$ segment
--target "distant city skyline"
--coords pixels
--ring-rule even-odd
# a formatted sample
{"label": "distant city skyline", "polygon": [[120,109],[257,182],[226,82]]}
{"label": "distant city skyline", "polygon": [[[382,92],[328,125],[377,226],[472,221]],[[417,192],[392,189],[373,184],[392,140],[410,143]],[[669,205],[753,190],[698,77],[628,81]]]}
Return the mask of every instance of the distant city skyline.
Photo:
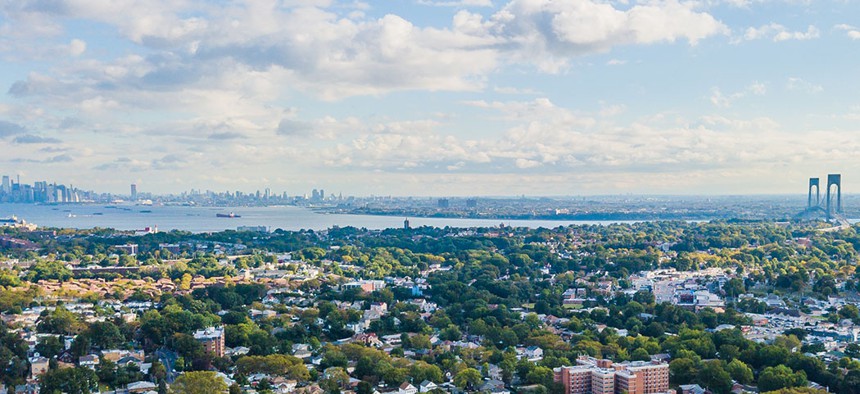
{"label": "distant city skyline", "polygon": [[437,196],[723,195],[804,193],[808,177],[841,172],[848,195],[860,176],[860,102],[855,93],[860,90],[860,9],[849,1],[721,0],[702,1],[488,0],[366,2],[329,0],[306,0],[226,2],[23,0],[0,4],[0,133],[0,173],[127,196],[133,183],[139,193],[176,194],[193,189],[257,191],[268,188],[298,195],[319,188],[350,195]]}
{"label": "distant city skyline", "polygon": [[[687,197],[778,196],[803,196],[796,190],[786,193],[715,193],[711,194],[695,193],[636,193],[632,192],[577,194],[531,194],[527,193],[511,194],[421,194],[416,195],[373,192],[366,194],[352,193],[348,191],[326,192],[324,188],[313,188],[309,190],[274,190],[270,187],[262,187],[235,190],[207,188],[194,188],[172,192],[156,192],[138,189],[139,184],[128,184],[126,192],[116,192],[83,188],[73,184],[55,181],[21,179],[19,175],[0,175],[0,202],[81,202],[104,201],[107,197],[119,199],[127,198],[131,201],[157,199],[169,197],[175,199],[184,196],[200,196],[204,195],[240,197],[255,197],[259,199],[302,199],[310,201],[336,201],[348,198],[419,198],[438,199],[441,205],[450,197],[473,203],[475,198],[547,198],[619,197],[629,196],[638,197]],[[818,197],[816,205],[826,203],[826,188],[821,184],[822,191]],[[49,197],[55,190],[68,191],[67,196],[54,199]],[[807,204],[813,204],[811,180],[807,188],[808,198]],[[843,192],[844,195],[854,196],[858,193]],[[42,192],[42,198],[33,192]],[[18,197],[9,197],[17,192]]]}

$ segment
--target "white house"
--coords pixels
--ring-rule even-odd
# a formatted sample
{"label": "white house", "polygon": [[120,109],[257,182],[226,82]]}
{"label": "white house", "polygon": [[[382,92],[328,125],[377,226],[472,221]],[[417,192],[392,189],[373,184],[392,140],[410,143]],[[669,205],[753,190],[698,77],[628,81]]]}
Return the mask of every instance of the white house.
{"label": "white house", "polygon": [[432,381],[424,380],[419,385],[419,392],[424,393],[429,392],[433,390],[438,388],[438,386],[433,382]]}
{"label": "white house", "polygon": [[405,382],[399,386],[397,393],[400,394],[415,394],[419,391],[416,387],[409,383]]}
{"label": "white house", "polygon": [[526,359],[531,362],[537,362],[543,359],[543,351],[540,347],[534,346],[530,346],[522,349],[522,347],[516,349],[517,356],[521,359]]}

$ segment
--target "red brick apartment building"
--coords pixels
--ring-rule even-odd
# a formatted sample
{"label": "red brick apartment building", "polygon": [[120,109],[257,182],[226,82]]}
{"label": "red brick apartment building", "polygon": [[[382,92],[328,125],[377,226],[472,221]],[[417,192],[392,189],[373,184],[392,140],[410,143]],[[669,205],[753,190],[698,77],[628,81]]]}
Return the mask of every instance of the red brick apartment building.
{"label": "red brick apartment building", "polygon": [[654,361],[650,362],[641,361],[617,363],[608,360],[582,356],[577,359],[577,365],[555,368],[554,373],[555,381],[562,383],[565,389],[565,394],[646,394],[669,393],[669,369],[667,363]]}

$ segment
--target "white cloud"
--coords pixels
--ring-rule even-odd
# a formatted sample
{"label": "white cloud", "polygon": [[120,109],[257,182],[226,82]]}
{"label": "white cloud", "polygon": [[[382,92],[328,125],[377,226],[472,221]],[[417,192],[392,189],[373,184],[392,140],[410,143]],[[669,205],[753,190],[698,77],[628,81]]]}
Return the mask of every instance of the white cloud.
{"label": "white cloud", "polygon": [[767,86],[763,83],[758,82],[754,82],[754,83],[748,86],[747,89],[748,92],[755,95],[765,95],[767,91]]}
{"label": "white cloud", "polygon": [[819,93],[823,91],[823,86],[816,84],[812,83],[801,78],[795,77],[789,77],[786,83],[786,89],[792,91],[799,91],[809,93]]}
{"label": "white cloud", "polygon": [[764,96],[767,92],[767,86],[763,83],[757,81],[745,87],[743,90],[728,94],[724,94],[720,88],[716,87],[712,88],[709,100],[713,105],[720,107],[729,107],[736,101],[751,95],[758,96]]}
{"label": "white cloud", "polygon": [[[23,0],[1,8],[14,26],[34,19],[44,19],[49,22],[72,19],[107,24],[130,41],[154,52],[141,61],[150,69],[139,81],[125,80],[139,89],[185,89],[190,82],[218,79],[220,75],[248,71],[279,74],[287,86],[330,100],[359,95],[377,95],[399,90],[467,91],[483,89],[486,77],[501,65],[513,62],[536,65],[543,71],[558,72],[567,65],[570,58],[607,50],[619,45],[643,45],[684,40],[693,45],[705,38],[726,32],[727,28],[708,13],[695,10],[695,3],[682,3],[676,0],[642,3],[621,9],[597,0],[577,0],[565,2],[546,0],[512,0],[488,17],[462,10],[456,13],[448,27],[421,27],[397,15],[390,14],[374,19],[359,14],[343,17],[336,11],[344,8],[362,10],[368,6],[360,4],[342,4],[331,1],[299,1],[283,3],[262,0],[226,4],[162,0],[122,2],[77,0],[60,0],[49,2]],[[68,52],[80,57],[87,50],[86,42],[75,39]],[[466,7],[493,5],[490,0],[466,0],[455,2]],[[105,65],[108,76],[126,75],[124,66]]]}
{"label": "white cloud", "polygon": [[550,100],[545,98],[537,98],[531,101],[517,101],[507,102],[497,101],[489,102],[481,100],[475,101],[468,101],[464,103],[470,106],[487,109],[492,109],[502,114],[501,118],[508,121],[528,121],[532,122],[541,121],[551,121],[558,124],[574,125],[578,127],[588,128],[596,124],[596,120],[590,116],[576,113],[565,108],[560,107],[556,105]]}
{"label": "white cloud", "polygon": [[447,1],[425,0],[419,0],[418,3],[420,4],[433,6],[456,7],[492,7],[493,5],[492,0],[467,0]]}
{"label": "white cloud", "polygon": [[702,39],[727,32],[727,28],[708,13],[695,11],[692,3],[681,3],[677,1],[650,2],[637,4],[625,10],[614,8],[611,4],[590,0],[578,0],[562,2],[547,0],[513,0],[479,26],[486,29],[486,34],[502,39],[516,51],[511,54],[517,61],[534,63],[544,71],[555,72],[566,66],[569,57],[596,52],[604,52],[615,46],[636,44],[643,45],[684,40],[694,46]]}
{"label": "white cloud", "polygon": [[541,163],[537,161],[522,158],[518,158],[515,160],[515,164],[517,168],[524,169],[533,168],[541,166]]}
{"label": "white cloud", "polygon": [[853,40],[860,40],[860,30],[854,26],[846,24],[838,24],[834,26],[834,29],[839,30],[845,32],[847,36]]}
{"label": "white cloud", "polygon": [[[791,40],[808,40],[815,39],[820,37],[820,31],[813,25],[809,25],[806,31],[791,31],[786,27],[777,23],[771,23],[757,27],[751,27],[747,28],[743,36],[743,40],[747,40],[770,39],[776,42]],[[736,43],[741,40],[736,38],[732,41]]]}
{"label": "white cloud", "polygon": [[627,108],[624,104],[607,105],[601,102],[601,108],[598,114],[602,117],[612,117],[621,114],[625,112]]}
{"label": "white cloud", "polygon": [[521,88],[502,86],[497,86],[492,89],[496,93],[502,94],[521,95],[537,95],[541,93],[533,89],[527,88]]}

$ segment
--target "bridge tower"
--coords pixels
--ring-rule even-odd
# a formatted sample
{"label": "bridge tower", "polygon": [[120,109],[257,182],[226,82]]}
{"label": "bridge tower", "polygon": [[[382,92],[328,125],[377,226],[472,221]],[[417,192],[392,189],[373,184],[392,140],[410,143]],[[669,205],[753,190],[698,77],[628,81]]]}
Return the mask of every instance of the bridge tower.
{"label": "bridge tower", "polygon": [[[819,178],[809,178],[808,197],[808,203],[807,208],[809,209],[820,206],[820,185]],[[813,187],[815,190],[815,198],[813,204]]]}
{"label": "bridge tower", "polygon": [[[832,219],[835,214],[842,214],[841,195],[841,174],[828,174],[827,180],[826,203],[827,218]],[[836,197],[835,210],[834,209],[831,192],[833,186],[836,186],[836,190],[835,197]]]}

